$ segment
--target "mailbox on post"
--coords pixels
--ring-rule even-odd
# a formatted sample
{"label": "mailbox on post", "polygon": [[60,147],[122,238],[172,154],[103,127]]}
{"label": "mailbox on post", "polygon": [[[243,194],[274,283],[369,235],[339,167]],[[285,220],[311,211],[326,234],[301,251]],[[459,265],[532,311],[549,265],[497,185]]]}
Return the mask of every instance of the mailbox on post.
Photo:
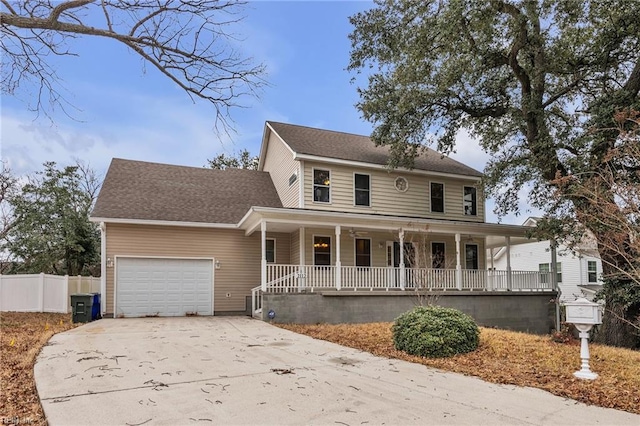
{"label": "mailbox on post", "polygon": [[589,332],[594,325],[601,324],[602,320],[602,314],[600,305],[592,302],[584,298],[580,298],[572,302],[565,303],[566,311],[566,322],[574,324],[579,333],[581,340],[581,369],[573,374],[577,377],[584,379],[596,379],[598,375],[590,371],[589,362],[590,355],[589,354],[588,344]]}

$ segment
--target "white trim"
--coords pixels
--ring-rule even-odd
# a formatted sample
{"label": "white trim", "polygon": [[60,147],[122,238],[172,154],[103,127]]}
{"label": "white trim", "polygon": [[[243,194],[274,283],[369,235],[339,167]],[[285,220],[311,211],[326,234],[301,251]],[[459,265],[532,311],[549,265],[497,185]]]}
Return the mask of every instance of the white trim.
{"label": "white trim", "polygon": [[119,218],[89,217],[89,221],[94,222],[114,223],[123,224],[131,224],[148,225],[167,226],[190,227],[213,228],[232,229],[236,229],[240,226],[237,224],[216,223],[196,222],[176,221],[162,220],[129,219]]}
{"label": "white trim", "polygon": [[[182,260],[204,260],[211,261],[212,275],[211,290],[211,316],[213,316],[215,312],[214,304],[215,296],[215,257],[183,257],[169,256],[135,255],[114,255],[113,278],[113,311],[114,318],[118,318],[117,309],[117,275],[118,258],[145,259],[159,259]],[[104,298],[105,304],[106,306],[106,298]]]}
{"label": "white trim", "polygon": [[299,185],[299,206],[300,208],[304,208],[305,204],[305,177],[304,163],[303,161],[299,161],[299,181],[298,179]]}
{"label": "white trim", "polygon": [[[356,161],[331,158],[306,154],[294,153],[294,160],[308,160],[317,162],[342,165],[384,170],[388,172],[388,165],[383,165]],[[433,176],[447,177],[448,178],[463,180],[469,180],[480,181],[483,177],[456,174],[441,172],[430,171],[415,169],[408,169],[400,167],[394,171],[405,173],[409,173]]]}
{"label": "white trim", "polygon": [[316,266],[315,247],[315,237],[329,238],[329,252],[330,256],[329,261],[329,265],[317,265],[320,266],[335,266],[331,263],[333,256],[333,251],[332,236],[328,235],[316,234],[312,234],[312,238],[311,241],[312,247],[313,265]]}
{"label": "white trim", "polygon": [[[332,227],[336,224],[344,225],[342,219],[350,219],[373,220],[380,222],[390,222],[391,226],[362,224],[369,229],[382,229],[387,230],[391,227],[398,227],[397,223],[416,224],[416,227],[404,226],[405,231],[425,231],[420,225],[442,226],[451,229],[441,231],[454,233],[462,227],[469,227],[462,233],[476,235],[505,236],[505,232],[512,232],[512,236],[525,238],[525,231],[531,228],[520,225],[501,224],[478,222],[469,222],[465,221],[427,218],[377,215],[365,213],[339,212],[306,209],[262,207],[253,206],[238,225],[241,229],[244,221],[253,213],[260,214],[264,213],[283,214],[298,216],[315,216],[332,219],[336,222],[325,221],[324,225]],[[269,222],[319,226],[318,222],[313,222],[302,220],[269,218]]]}
{"label": "white trim", "polygon": [[273,242],[273,249],[274,257],[273,255],[274,260],[273,262],[269,262],[267,258],[267,263],[279,263],[277,262],[276,243],[276,238],[270,237],[268,237],[264,240],[267,241],[272,240]]}
{"label": "white trim", "polygon": [[[478,205],[479,207],[478,198],[478,190],[476,187],[467,185],[463,185],[462,190],[463,188],[462,195],[462,213],[463,217],[478,217]],[[471,188],[475,190],[475,205],[476,213],[474,214],[466,214],[465,209],[465,189],[467,188]]]}
{"label": "white trim", "polygon": [[[329,168],[312,167],[311,182],[311,200],[313,204],[330,205],[332,204],[332,183],[333,185],[332,176],[332,170]],[[329,171],[329,183],[328,187],[329,193],[329,202],[319,201],[315,200],[315,170],[324,171]],[[322,187],[326,187],[328,185],[322,185]]]}
{"label": "white trim", "polygon": [[[352,181],[353,185],[353,207],[358,208],[372,208],[372,179],[370,173],[354,172],[352,173],[353,177]],[[369,196],[368,201],[369,199],[369,205],[356,205],[356,175],[368,176],[369,182],[368,194]]]}
{"label": "white trim", "polygon": [[369,240],[369,257],[370,263],[369,267],[373,267],[373,259],[372,238],[370,237],[360,237],[354,236],[353,240],[354,252],[354,266],[358,267],[357,266],[357,247],[356,240]]}
{"label": "white trim", "polygon": [[282,141],[285,146],[290,152],[294,157],[295,160],[296,153],[295,152],[277,132],[278,131],[275,131],[268,121],[264,123],[271,131],[272,132]]}
{"label": "white trim", "polygon": [[[441,182],[432,180],[429,180],[429,213],[433,214],[434,213],[438,215],[446,215],[446,187],[445,182]],[[442,185],[442,195],[443,211],[441,212],[433,211],[432,194],[432,188],[431,186],[433,183]]]}

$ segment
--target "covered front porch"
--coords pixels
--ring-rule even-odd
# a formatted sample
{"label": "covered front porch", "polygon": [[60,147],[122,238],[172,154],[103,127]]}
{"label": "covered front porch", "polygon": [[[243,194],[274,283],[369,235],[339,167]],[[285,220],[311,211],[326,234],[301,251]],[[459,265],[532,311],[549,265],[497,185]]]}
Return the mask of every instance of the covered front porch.
{"label": "covered front porch", "polygon": [[519,226],[365,214],[292,209],[281,209],[253,207],[240,224],[248,236],[260,231],[261,249],[261,281],[253,290],[252,297],[254,312],[261,309],[261,293],[295,293],[333,290],[358,292],[370,291],[538,291],[555,289],[552,272],[527,271],[513,271],[508,262],[506,270],[495,270],[488,254],[505,247],[508,260],[511,246],[529,241],[526,237],[527,227]]}

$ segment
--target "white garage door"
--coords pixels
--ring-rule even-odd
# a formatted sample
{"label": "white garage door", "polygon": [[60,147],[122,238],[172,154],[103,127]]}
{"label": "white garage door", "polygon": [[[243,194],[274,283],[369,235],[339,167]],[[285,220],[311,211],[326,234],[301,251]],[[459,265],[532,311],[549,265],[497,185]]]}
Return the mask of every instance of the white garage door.
{"label": "white garage door", "polygon": [[151,316],[184,316],[188,314],[212,315],[213,269],[213,260],[184,259],[122,258],[118,258],[116,266],[116,316],[134,317]]}

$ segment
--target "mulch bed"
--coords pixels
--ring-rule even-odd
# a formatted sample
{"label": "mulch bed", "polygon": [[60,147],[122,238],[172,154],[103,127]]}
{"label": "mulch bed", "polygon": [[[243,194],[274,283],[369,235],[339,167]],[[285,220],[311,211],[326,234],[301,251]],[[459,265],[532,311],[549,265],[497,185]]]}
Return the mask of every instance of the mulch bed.
{"label": "mulch bed", "polygon": [[0,394],[0,424],[19,424],[42,425],[47,424],[38,396],[34,379],[34,364],[41,349],[54,334],[73,328],[80,324],[72,324],[70,314],[37,313],[1,312],[0,317],[0,381],[2,390]]}
{"label": "mulch bed", "polygon": [[590,362],[591,370],[599,374],[598,379],[592,381],[576,379],[572,374],[580,368],[580,348],[578,340],[571,340],[565,343],[554,342],[550,337],[486,328],[481,328],[480,345],[475,352],[442,359],[431,359],[409,355],[394,348],[390,323],[371,323],[346,325],[278,325],[283,328],[305,335],[361,350],[383,357],[400,359],[444,370],[475,376],[490,382],[539,388],[556,395],[573,399],[588,404],[617,409],[640,414],[640,352],[594,344],[589,345],[591,357]]}

